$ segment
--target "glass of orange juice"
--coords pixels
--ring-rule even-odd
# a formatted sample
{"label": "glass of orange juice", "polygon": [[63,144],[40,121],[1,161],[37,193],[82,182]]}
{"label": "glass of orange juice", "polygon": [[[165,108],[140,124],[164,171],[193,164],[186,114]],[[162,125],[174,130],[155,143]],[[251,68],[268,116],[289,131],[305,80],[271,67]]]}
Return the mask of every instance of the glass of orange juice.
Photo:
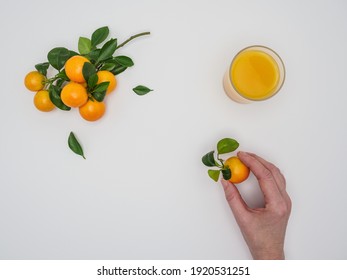
{"label": "glass of orange juice", "polygon": [[240,103],[248,103],[265,100],[275,95],[281,88],[285,79],[285,68],[282,60],[278,54],[269,48],[264,46],[256,45],[242,49],[240,52],[239,51],[232,61],[229,68],[224,75],[223,82],[224,89],[227,95],[233,100]]}

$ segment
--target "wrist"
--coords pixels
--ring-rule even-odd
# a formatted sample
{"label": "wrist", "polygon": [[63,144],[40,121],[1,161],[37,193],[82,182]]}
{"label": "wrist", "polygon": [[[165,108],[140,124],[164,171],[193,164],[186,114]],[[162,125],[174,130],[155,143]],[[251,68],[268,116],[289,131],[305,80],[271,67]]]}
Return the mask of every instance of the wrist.
{"label": "wrist", "polygon": [[261,251],[251,252],[254,260],[284,260],[285,258],[284,251],[282,250],[263,250]]}

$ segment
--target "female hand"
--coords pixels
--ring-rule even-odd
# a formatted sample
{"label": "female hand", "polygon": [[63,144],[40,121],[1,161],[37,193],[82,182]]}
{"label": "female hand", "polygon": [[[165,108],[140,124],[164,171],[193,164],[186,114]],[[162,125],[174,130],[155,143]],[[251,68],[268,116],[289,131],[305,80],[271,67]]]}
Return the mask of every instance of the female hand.
{"label": "female hand", "polygon": [[254,259],[284,259],[284,242],[286,229],[291,210],[291,201],[286,191],[286,182],[284,177],[278,168],[269,162],[254,154],[239,151],[238,156],[243,163],[249,167],[258,180],[260,187],[264,195],[265,204],[264,208],[259,208],[253,209],[247,206],[235,185],[228,181],[222,179],[222,184],[224,188],[226,198],[238,224],[246,242]]}

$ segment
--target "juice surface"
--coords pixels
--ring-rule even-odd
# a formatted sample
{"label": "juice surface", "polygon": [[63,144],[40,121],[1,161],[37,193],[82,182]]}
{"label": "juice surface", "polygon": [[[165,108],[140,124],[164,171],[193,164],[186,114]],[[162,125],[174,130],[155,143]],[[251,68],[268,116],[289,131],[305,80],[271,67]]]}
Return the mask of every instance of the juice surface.
{"label": "juice surface", "polygon": [[259,50],[247,50],[237,55],[232,64],[230,73],[232,82],[236,90],[242,95],[247,98],[259,100],[260,99],[264,99],[271,96],[276,90],[279,80],[279,69],[275,60],[268,54]]}

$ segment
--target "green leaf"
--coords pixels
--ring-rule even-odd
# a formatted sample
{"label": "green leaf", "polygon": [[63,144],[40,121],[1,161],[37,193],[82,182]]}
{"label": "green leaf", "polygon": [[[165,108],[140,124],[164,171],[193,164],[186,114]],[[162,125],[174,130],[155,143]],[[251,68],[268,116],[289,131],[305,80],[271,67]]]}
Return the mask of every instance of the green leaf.
{"label": "green leaf", "polygon": [[81,37],[80,36],[78,43],[78,51],[83,55],[88,54],[91,50],[91,40],[89,38]]}
{"label": "green leaf", "polygon": [[59,88],[60,91],[63,87],[63,85],[66,81],[63,79],[57,79],[55,82],[55,86]]}
{"label": "green leaf", "polygon": [[107,26],[103,26],[105,27],[102,27],[93,32],[92,36],[91,37],[91,44],[92,48],[96,47],[97,45],[101,43],[106,39],[109,34],[109,28]]}
{"label": "green leaf", "polygon": [[104,70],[111,71],[116,67],[116,64],[111,62],[108,62],[104,64],[103,65],[100,69],[100,70]]}
{"label": "green leaf", "polygon": [[61,88],[62,88],[63,85],[65,81],[64,79],[57,79],[55,85],[56,83],[56,87]]}
{"label": "green leaf", "polygon": [[216,165],[216,163],[214,157],[214,151],[212,151],[208,153],[202,157],[202,160],[203,164],[209,167],[217,166]]}
{"label": "green leaf", "polygon": [[146,94],[153,90],[146,87],[147,86],[140,85],[134,88],[133,89],[133,90],[136,94],[141,96]]}
{"label": "green leaf", "polygon": [[229,180],[230,179],[232,174],[231,175],[231,171],[229,167],[227,167],[221,170],[223,177],[225,180]]}
{"label": "green leaf", "polygon": [[80,54],[72,50],[69,50],[69,58],[74,57],[72,56],[80,55]]}
{"label": "green leaf", "polygon": [[223,154],[235,151],[239,146],[239,144],[236,140],[229,138],[225,138],[221,140],[217,143],[217,149],[219,154]]}
{"label": "green leaf", "polygon": [[84,155],[83,150],[80,144],[76,138],[73,132],[70,132],[70,134],[68,140],[68,145],[73,152],[81,156],[85,159],[86,159]]}
{"label": "green leaf", "polygon": [[100,53],[98,58],[96,61],[97,63],[108,59],[111,58],[117,47],[117,39],[110,39],[109,41],[104,44],[100,51]]}
{"label": "green leaf", "polygon": [[123,65],[118,65],[111,71],[114,75],[118,75],[126,70],[128,67],[122,66]]}
{"label": "green leaf", "polygon": [[121,65],[126,67],[130,67],[134,65],[134,63],[130,57],[124,56],[116,56],[114,59],[117,63]]}
{"label": "green leaf", "polygon": [[49,67],[49,62],[46,62],[42,63],[35,65],[36,70],[40,73],[45,76],[47,75],[47,70]]}
{"label": "green leaf", "polygon": [[216,182],[218,181],[220,174],[220,170],[214,170],[210,169],[209,171],[208,169],[208,174],[210,178],[211,178]]}
{"label": "green leaf", "polygon": [[103,82],[99,84],[94,88],[93,92],[101,92],[106,91],[108,87],[110,82]]}
{"label": "green leaf", "polygon": [[112,58],[110,59],[105,61],[105,64],[111,63],[115,65],[113,69],[112,70],[108,70],[110,71],[115,75],[117,75],[125,71],[128,67],[122,65],[118,63],[115,59],[116,58]]}
{"label": "green leaf", "polygon": [[[71,110],[71,108],[65,105],[62,101],[60,96],[61,92],[61,88],[62,82],[60,86],[51,85],[49,88],[49,96],[53,104],[58,108],[62,110],[67,111]],[[58,85],[60,84],[59,80],[58,82],[57,80]]]}
{"label": "green leaf", "polygon": [[102,102],[104,99],[106,95],[106,91],[104,92],[93,92],[92,95],[96,101],[97,100],[98,102]]}
{"label": "green leaf", "polygon": [[96,74],[96,69],[94,65],[88,62],[85,62],[83,65],[82,72],[83,76],[86,81],[90,80],[89,79],[92,75]]}
{"label": "green leaf", "polygon": [[109,82],[103,82],[99,84],[93,89],[93,90],[91,94],[97,101],[102,102],[104,99],[106,95],[107,87],[108,89]]}
{"label": "green leaf", "polygon": [[70,51],[68,50],[69,49],[57,47],[59,48],[54,48],[48,53],[47,57],[49,62],[52,66],[53,67],[59,71],[62,69],[65,64],[65,63],[70,57]]}
{"label": "green leaf", "polygon": [[88,80],[87,85],[88,83],[88,88],[91,89],[93,89],[96,85],[98,81],[98,77],[96,73],[92,75],[91,75]]}
{"label": "green leaf", "polygon": [[88,56],[90,60],[95,62],[96,61],[98,60],[100,53],[101,50],[99,49],[94,49],[96,50],[92,50],[88,55]]}

